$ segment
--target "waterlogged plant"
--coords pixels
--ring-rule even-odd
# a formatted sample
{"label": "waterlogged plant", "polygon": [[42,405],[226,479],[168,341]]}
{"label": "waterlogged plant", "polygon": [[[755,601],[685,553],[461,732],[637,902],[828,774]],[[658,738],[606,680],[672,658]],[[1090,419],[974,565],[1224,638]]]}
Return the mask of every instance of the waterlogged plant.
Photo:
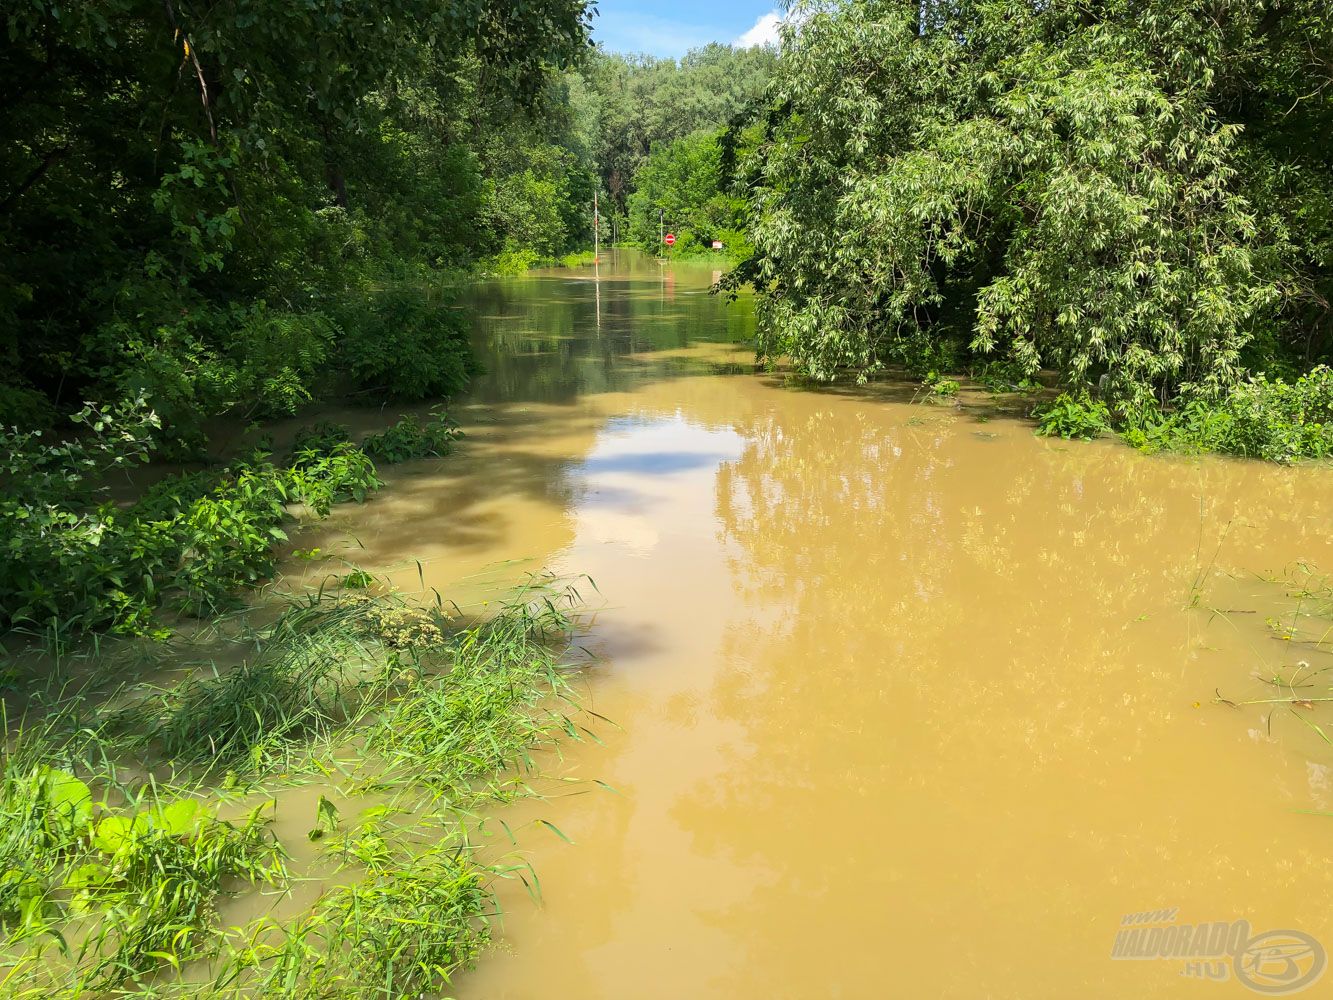
{"label": "waterlogged plant", "polygon": [[[537,580],[489,621],[449,632],[441,611],[332,587],[296,603],[274,623],[242,638],[256,650],[249,660],[167,689],[142,691],[107,714],[82,710],[41,735],[11,738],[0,802],[0,912],[14,950],[0,960],[0,984],[19,985],[16,996],[134,994],[332,998],[415,996],[441,989],[485,947],[496,908],[492,882],[524,868],[479,862],[469,846],[466,818],[483,798],[520,795],[525,787],[506,770],[532,767],[531,750],[580,731],[547,697],[567,691],[559,671],[571,639],[576,591]],[[353,814],[349,803],[321,796],[310,833],[348,873],[349,884],[325,893],[307,913],[284,923],[264,918],[237,930],[217,926],[216,900],[229,886],[282,884],[288,877],[261,804],[240,823],[225,823],[197,796],[168,795],[152,784],[125,798],[107,754],[122,754],[154,770],[168,767],[197,784],[225,770],[224,789],[302,768],[324,775],[335,765],[349,777],[347,796],[374,792],[374,807]],[[211,982],[196,982],[185,963],[206,958],[215,974]],[[344,752],[354,748],[354,759],[332,765]]]}
{"label": "waterlogged plant", "polygon": [[488,920],[495,904],[489,886],[491,871],[475,863],[462,845],[443,844],[418,856],[380,856],[364,881],[323,896],[310,915],[284,927],[265,922],[251,928],[228,968],[225,982],[243,985],[245,994],[306,1000],[373,995],[388,997],[423,996],[449,985],[455,972],[472,964],[490,938]]}
{"label": "waterlogged plant", "polygon": [[391,643],[399,632],[384,636],[386,617],[399,609],[425,615],[387,595],[373,600],[359,595],[316,595],[291,607],[261,634],[251,637],[256,651],[235,667],[220,669],[159,692],[148,702],[124,710],[111,720],[125,745],[144,753],[157,747],[168,760],[201,776],[225,772],[237,780],[296,766],[294,757],[346,730],[386,700],[389,680],[398,673],[401,655]]}
{"label": "waterlogged plant", "polygon": [[352,443],[353,439],[349,428],[345,425],[324,421],[308,427],[302,427],[295,435],[289,458],[294,459],[300,454],[311,451],[322,454],[329,454],[339,445]]}
{"label": "waterlogged plant", "polygon": [[47,441],[40,432],[0,431],[0,475],[8,486],[0,500],[0,527],[6,532],[0,547],[0,626],[33,628],[54,635],[102,630],[133,634],[164,634],[155,611],[164,605],[183,613],[200,614],[225,607],[238,589],[254,586],[273,573],[275,545],[287,539],[285,526],[293,517],[288,505],[300,503],[317,516],[326,516],[336,502],[359,501],[381,486],[371,458],[350,443],[338,442],[326,451],[304,446],[287,467],[276,466],[263,451],[217,472],[171,476],[146,491],[137,503],[123,507],[107,501],[102,485],[108,472],[147,461],[159,421],[140,399],[108,411],[89,406],[75,418],[86,433],[73,439]]}
{"label": "waterlogged plant", "polygon": [[[259,808],[239,825],[220,820],[205,804],[193,799],[165,799],[151,785],[124,806],[113,806],[71,771],[45,763],[70,751],[49,730],[19,734],[4,754],[0,790],[0,916],[12,945],[30,944],[44,958],[36,981],[67,986],[74,995],[108,989],[167,963],[176,966],[205,950],[217,933],[212,926],[216,902],[228,884],[253,883],[278,884],[286,872]],[[110,776],[101,775],[99,785],[112,787]]]}
{"label": "waterlogged plant", "polygon": [[308,448],[296,453],[286,474],[286,488],[291,499],[304,504],[320,517],[328,516],[334,504],[352,501],[359,503],[384,485],[377,475],[372,459],[361,449],[349,443],[339,443],[326,452]]}
{"label": "waterlogged plant", "polygon": [[1125,441],[1145,451],[1167,450],[1190,453],[1219,452],[1283,463],[1333,457],[1333,369],[1323,365],[1289,382],[1258,375],[1224,396],[1195,396],[1166,410],[1152,403],[1129,409],[1120,423]]}
{"label": "waterlogged plant", "polygon": [[558,733],[578,737],[568,717],[538,711],[538,706],[550,696],[566,690],[559,667],[571,626],[569,616],[550,598],[517,603],[494,620],[458,635],[448,652],[449,671],[430,678],[390,703],[379,724],[367,734],[367,747],[386,763],[385,780],[392,785],[406,780],[429,787],[439,794],[465,797],[473,779],[498,773],[511,766],[531,767],[530,750]]}
{"label": "waterlogged plant", "polygon": [[89,404],[71,418],[83,435],[48,439],[42,432],[0,428],[0,478],[5,486],[0,496],[0,625],[63,623],[90,628],[106,624],[137,627],[146,617],[128,592],[139,583],[128,579],[117,559],[107,555],[125,518],[106,498],[102,482],[111,471],[146,463],[160,420],[141,397],[115,407],[102,408]]}
{"label": "waterlogged plant", "polygon": [[443,410],[432,409],[430,419],[423,421],[414,416],[405,417],[382,432],[368,436],[362,443],[363,450],[374,459],[391,463],[444,455],[449,452],[460,434],[457,427]]}
{"label": "waterlogged plant", "polygon": [[939,400],[949,400],[956,397],[961,388],[961,384],[956,380],[933,371],[928,373],[921,387],[933,398]]}
{"label": "waterlogged plant", "polygon": [[403,280],[384,287],[348,308],[340,320],[344,333],[340,342],[341,362],[360,389],[407,400],[447,396],[463,390],[472,375],[473,362],[467,328],[460,315],[418,283]]}
{"label": "waterlogged plant", "polygon": [[1038,426],[1037,433],[1043,436],[1057,436],[1062,438],[1091,440],[1111,430],[1111,413],[1106,404],[1094,399],[1086,392],[1062,393],[1051,403],[1037,411]]}

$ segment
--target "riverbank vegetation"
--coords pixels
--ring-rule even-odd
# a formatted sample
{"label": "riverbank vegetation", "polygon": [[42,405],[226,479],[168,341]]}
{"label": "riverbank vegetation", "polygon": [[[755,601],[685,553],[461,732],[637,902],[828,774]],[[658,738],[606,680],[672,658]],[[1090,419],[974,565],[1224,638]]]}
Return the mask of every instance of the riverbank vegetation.
{"label": "riverbank vegetation", "polygon": [[1011,361],[1029,376],[1052,371],[1067,392],[1043,418],[1045,431],[1086,434],[1106,425],[1147,446],[1208,448],[1280,460],[1333,454],[1333,264],[1333,178],[1326,135],[1333,122],[1333,28],[1319,3],[1230,5],[1220,18],[1210,4],[902,4],[888,0],[802,5],[787,32],[760,121],[764,133],[740,163],[754,254],[730,279],[759,289],[761,357],[790,359],[813,379],[866,378],[894,362],[940,370],[930,357]]}
{"label": "riverbank vegetation", "polygon": [[[296,600],[271,625],[253,630],[247,618],[229,621],[224,653],[248,646],[242,662],[214,665],[173,683],[100,683],[125,665],[111,652],[78,667],[79,683],[59,670],[4,698],[10,724],[20,710],[28,714],[0,757],[0,923],[0,988],[7,997],[136,995],[320,997],[413,996],[444,987],[484,947],[495,912],[495,880],[526,875],[500,852],[477,853],[475,806],[525,795],[535,752],[579,732],[563,671],[579,598],[572,588],[536,580],[485,622],[468,624],[384,593],[329,588]],[[305,878],[322,878],[326,890],[311,904],[283,904]],[[240,893],[244,920],[228,927],[219,910]],[[207,642],[172,651],[178,660],[208,652]]]}

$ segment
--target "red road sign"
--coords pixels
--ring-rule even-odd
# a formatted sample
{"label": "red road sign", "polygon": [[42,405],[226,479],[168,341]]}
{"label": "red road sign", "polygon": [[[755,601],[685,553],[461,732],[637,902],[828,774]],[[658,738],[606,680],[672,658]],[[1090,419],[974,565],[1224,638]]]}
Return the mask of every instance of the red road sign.
{"label": "red road sign", "polygon": [[664,238],[665,244],[669,247],[674,245],[676,241],[676,236],[672,233],[667,233]]}

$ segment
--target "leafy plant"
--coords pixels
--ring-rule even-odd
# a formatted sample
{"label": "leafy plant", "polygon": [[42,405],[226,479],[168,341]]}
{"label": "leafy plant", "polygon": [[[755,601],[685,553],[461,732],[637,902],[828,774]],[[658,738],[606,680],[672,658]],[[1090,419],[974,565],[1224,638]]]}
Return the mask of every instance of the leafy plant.
{"label": "leafy plant", "polygon": [[940,399],[951,399],[956,397],[961,388],[961,384],[956,380],[932,371],[928,373],[922,385],[933,397]]}
{"label": "leafy plant", "polygon": [[0,916],[15,943],[52,935],[61,947],[63,962],[47,965],[51,975],[66,961],[80,989],[108,989],[167,960],[178,967],[216,933],[209,927],[216,900],[227,883],[239,880],[275,884],[285,878],[284,868],[258,809],[240,826],[221,821],[197,799],[163,799],[151,788],[122,808],[95,797],[91,786],[68,770],[46,764],[65,750],[53,729],[46,728],[20,733],[0,760]]}
{"label": "leafy plant", "polygon": [[471,375],[473,364],[466,326],[459,315],[446,305],[432,299],[425,288],[411,280],[391,283],[345,311],[342,320],[341,361],[359,389],[376,392],[398,399],[414,400],[448,396],[464,389]]}
{"label": "leafy plant", "polygon": [[972,379],[993,393],[1030,392],[1040,388],[1040,383],[1036,378],[1026,372],[1021,365],[1011,360],[994,360],[973,365],[969,373]]}
{"label": "leafy plant", "polygon": [[362,443],[363,450],[373,458],[392,463],[448,454],[460,434],[456,426],[443,410],[438,409],[432,410],[430,419],[424,422],[416,417],[405,417],[382,432],[368,436]]}
{"label": "leafy plant", "polygon": [[288,504],[301,503],[317,516],[326,516],[334,503],[362,500],[381,485],[370,457],[345,441],[324,452],[305,447],[287,468],[276,467],[262,451],[221,471],[170,476],[145,492],[138,502],[125,508],[105,501],[100,485],[107,471],[146,461],[159,420],[140,400],[108,411],[89,406],[74,417],[87,434],[47,444],[40,432],[0,431],[0,447],[8,448],[0,471],[14,487],[0,498],[0,523],[7,531],[0,553],[0,622],[61,634],[106,629],[118,632],[162,634],[154,613],[163,603],[195,615],[225,606],[238,589],[254,586],[272,573],[275,545],[287,539]]}
{"label": "leafy plant", "polygon": [[1053,402],[1037,411],[1038,425],[1037,434],[1044,436],[1056,436],[1068,439],[1093,439],[1111,430],[1111,414],[1106,404],[1093,399],[1085,392],[1060,394]]}

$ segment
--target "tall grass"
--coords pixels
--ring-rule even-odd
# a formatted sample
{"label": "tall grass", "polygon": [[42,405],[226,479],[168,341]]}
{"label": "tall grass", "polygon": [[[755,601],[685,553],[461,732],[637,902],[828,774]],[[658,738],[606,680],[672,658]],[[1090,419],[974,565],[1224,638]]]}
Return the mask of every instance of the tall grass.
{"label": "tall grass", "polygon": [[532,768],[531,750],[550,741],[558,732],[568,732],[567,718],[559,713],[540,712],[538,706],[550,696],[566,690],[558,665],[565,650],[560,640],[572,626],[566,614],[549,599],[517,602],[495,619],[461,633],[449,650],[448,670],[396,698],[367,735],[366,747],[382,766],[381,782],[424,786],[438,793],[463,796],[478,778],[494,776],[511,767]]}
{"label": "tall grass", "polygon": [[[477,859],[468,842],[466,822],[481,799],[516,795],[536,749],[576,732],[562,668],[576,627],[577,592],[538,580],[487,621],[462,625],[393,597],[340,590],[299,600],[268,627],[241,637],[249,652],[231,667],[218,666],[177,686],[154,688],[99,714],[80,701],[77,714],[51,712],[39,726],[9,733],[0,772],[0,991],[6,996],[200,995],[310,998],[409,997],[440,989],[474,960],[489,939],[494,881],[509,870]],[[348,794],[373,793],[378,804],[349,828],[327,837],[326,856],[341,867],[340,881],[303,914],[282,923],[266,917],[230,931],[217,925],[217,900],[233,888],[286,885],[290,875],[262,802],[241,821],[224,822],[210,803],[244,787],[257,788],[304,762],[312,772],[344,774]],[[322,797],[314,841],[339,828],[338,811]]]}
{"label": "tall grass", "polygon": [[251,995],[309,1000],[339,997],[414,997],[449,985],[455,972],[472,964],[490,938],[487,915],[493,905],[486,868],[472,862],[465,851],[436,848],[371,871],[361,883],[337,888],[320,899],[310,913],[285,926],[262,920],[244,931],[212,989],[215,994],[236,990]]}
{"label": "tall grass", "polygon": [[194,799],[168,797],[151,781],[130,798],[115,802],[113,775],[75,772],[55,765],[70,760],[71,748],[51,722],[11,737],[0,763],[0,918],[10,950],[0,970],[21,971],[30,990],[59,991],[74,996],[117,988],[165,965],[176,967],[220,941],[212,922],[217,899],[227,884],[280,882],[285,876],[280,851],[265,831],[265,817],[257,810],[239,825],[219,820],[208,806]]}

